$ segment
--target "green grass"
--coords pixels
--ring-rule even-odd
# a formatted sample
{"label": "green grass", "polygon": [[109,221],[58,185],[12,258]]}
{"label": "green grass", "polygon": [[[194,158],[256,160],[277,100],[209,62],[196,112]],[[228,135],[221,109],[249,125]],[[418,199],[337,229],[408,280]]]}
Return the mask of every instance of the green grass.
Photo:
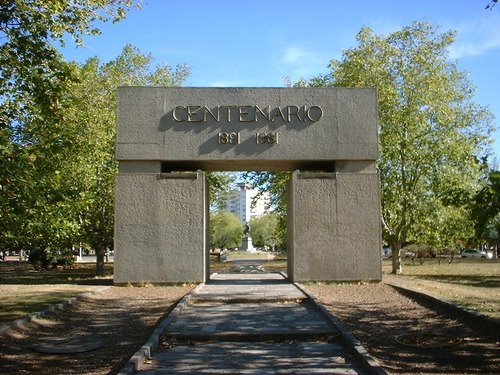
{"label": "green grass", "polygon": [[287,260],[285,259],[277,259],[275,260],[267,261],[263,263],[262,264],[263,268],[268,271],[272,272],[276,272],[285,271],[286,273],[287,267]]}
{"label": "green grass", "polygon": [[32,313],[44,310],[51,305],[58,303],[75,296],[83,293],[93,291],[100,288],[95,286],[65,285],[43,285],[43,289],[39,286],[35,290],[32,285],[27,286],[15,285],[17,286],[10,285],[8,286],[0,286],[2,297],[0,300],[0,324],[9,322],[26,316]]}
{"label": "green grass", "polygon": [[238,251],[229,251],[225,254],[227,254],[227,261],[242,259],[250,259],[267,260],[268,258],[268,253],[266,252],[254,252],[240,251],[236,250]]}
{"label": "green grass", "polygon": [[[60,302],[71,297],[112,283],[113,264],[106,264],[106,277],[95,277],[95,264],[76,264],[73,268],[42,271],[36,271],[28,263],[18,262],[1,262],[0,267],[0,323],[4,323],[46,308],[52,304]],[[422,264],[405,259],[403,263],[403,275],[415,277],[423,281],[438,282],[445,287],[439,288],[430,284],[421,284],[422,291],[437,294],[438,296],[473,310],[497,316],[499,301],[495,296],[500,285],[500,262],[491,260],[470,260],[454,259],[450,265],[447,259],[428,259]],[[267,253],[251,253],[240,251],[228,252],[228,259],[258,259],[262,261],[261,265],[270,272],[286,271],[287,259],[275,253],[276,259],[267,261]],[[210,265],[210,272],[228,272],[232,266],[231,262],[219,262],[212,259]],[[391,269],[391,260],[383,260],[383,274],[389,274]]]}
{"label": "green grass", "polygon": [[[227,261],[223,262],[219,262],[212,257],[210,259],[210,272],[229,272],[233,265],[232,261],[239,260],[256,260],[260,262],[259,264],[267,271],[272,272],[282,272],[287,270],[287,264],[286,255],[279,253],[257,252],[253,253],[244,251],[230,251],[226,253],[227,255]],[[268,260],[269,255],[275,256],[273,260]]]}
{"label": "green grass", "polygon": [[0,284],[8,285],[17,284],[28,284],[32,285],[47,284],[68,284],[91,285],[112,285],[113,264],[109,263],[105,265],[106,276],[102,277],[95,277],[95,263],[87,263],[75,264],[73,267],[64,269],[55,269],[39,271],[35,270],[30,263],[13,261],[11,262],[4,262],[0,263]]}
{"label": "green grass", "polygon": [[95,264],[75,264],[73,268],[37,271],[28,263],[24,262],[10,261],[0,263],[0,324],[14,320],[45,309],[51,305],[85,292],[96,290],[103,286],[112,284],[113,264],[106,264],[106,277],[95,277]]}
{"label": "green grass", "polygon": [[227,272],[231,270],[232,264],[231,262],[224,262],[211,259],[210,262],[210,273],[219,272]]}
{"label": "green grass", "polygon": [[[500,262],[496,260],[482,259],[483,260],[455,259],[449,264],[447,259],[426,259],[421,265],[416,260],[415,264],[410,260],[404,260],[402,275],[415,278],[408,287],[456,304],[470,310],[500,319]],[[392,267],[391,260],[383,260],[383,274],[389,274]]]}
{"label": "green grass", "polygon": [[[403,270],[402,275],[409,276],[414,276],[425,279],[471,286],[489,288],[495,288],[500,287],[500,261],[487,259],[475,260],[455,259],[450,263],[445,259],[426,259],[422,265],[417,260],[414,265],[411,260],[403,260]],[[391,259],[383,261],[383,274],[390,274],[392,267]]]}

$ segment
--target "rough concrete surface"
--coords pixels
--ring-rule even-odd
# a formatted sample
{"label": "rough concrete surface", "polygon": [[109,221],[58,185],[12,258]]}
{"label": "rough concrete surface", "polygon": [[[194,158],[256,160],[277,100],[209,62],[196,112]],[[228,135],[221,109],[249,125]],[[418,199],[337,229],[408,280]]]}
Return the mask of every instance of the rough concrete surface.
{"label": "rough concrete surface", "polygon": [[[279,165],[278,169],[296,169],[283,167],[295,161],[348,160],[377,160],[378,153],[376,89],[370,88],[176,88],[121,87],[118,92],[117,140],[116,153],[117,160],[148,160],[195,161],[206,170],[217,163],[223,165],[223,169],[240,169],[241,162],[248,166],[248,161],[266,161],[264,170],[271,168],[273,164]],[[278,132],[278,143],[257,142],[256,133],[273,133]],[[219,143],[219,133],[239,133],[239,142],[224,144]],[[174,121],[174,111],[181,106],[183,114],[178,116],[184,120],[187,106],[193,114],[192,121]],[[304,106],[322,108],[321,118],[316,114],[311,114],[312,120],[302,115]],[[271,111],[270,121],[261,115],[255,116],[255,105],[265,112]],[[214,113],[221,106],[219,122],[206,109]],[[291,105],[299,115],[289,115]],[[228,107],[231,112],[228,117]]]}
{"label": "rough concrete surface", "polygon": [[289,183],[287,208],[288,212],[288,276],[295,281],[326,280],[381,280],[381,257],[379,178],[376,173],[330,173],[314,174],[294,172]]}
{"label": "rough concrete surface", "polygon": [[114,280],[115,284],[141,283],[203,282],[206,278],[207,256],[206,247],[208,219],[206,182],[203,172],[184,174],[180,173],[167,175],[164,179],[161,174],[146,174],[134,173],[117,175],[115,214],[115,259]]}

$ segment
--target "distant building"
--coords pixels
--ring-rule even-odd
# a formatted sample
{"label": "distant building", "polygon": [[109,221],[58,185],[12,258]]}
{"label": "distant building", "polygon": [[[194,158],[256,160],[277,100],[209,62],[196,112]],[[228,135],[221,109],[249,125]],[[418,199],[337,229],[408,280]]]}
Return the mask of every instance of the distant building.
{"label": "distant building", "polygon": [[239,183],[228,200],[227,205],[227,211],[235,214],[241,221],[244,224],[249,222],[251,218],[265,215],[269,206],[269,196],[266,192],[258,199],[256,200],[254,205],[252,205],[253,198],[258,194],[257,190],[253,189],[251,184],[247,183]]}

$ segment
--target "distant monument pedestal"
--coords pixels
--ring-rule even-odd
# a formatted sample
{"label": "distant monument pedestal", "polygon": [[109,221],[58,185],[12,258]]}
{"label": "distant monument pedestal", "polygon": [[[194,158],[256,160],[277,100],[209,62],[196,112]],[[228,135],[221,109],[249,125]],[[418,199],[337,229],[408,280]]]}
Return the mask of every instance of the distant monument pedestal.
{"label": "distant monument pedestal", "polygon": [[255,252],[256,250],[253,246],[251,237],[244,237],[241,245],[240,250],[244,251]]}

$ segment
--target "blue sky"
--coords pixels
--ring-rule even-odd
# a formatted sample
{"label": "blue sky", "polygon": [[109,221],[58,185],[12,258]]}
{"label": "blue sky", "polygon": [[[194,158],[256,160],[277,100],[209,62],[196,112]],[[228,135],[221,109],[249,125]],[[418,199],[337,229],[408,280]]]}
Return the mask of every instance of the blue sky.
{"label": "blue sky", "polygon": [[[460,69],[469,72],[469,78],[476,86],[476,103],[488,106],[496,118],[495,124],[500,123],[500,4],[490,11],[484,9],[488,0],[262,0],[143,0],[142,9],[129,12],[126,19],[119,23],[101,25],[102,36],[85,38],[85,48],[76,48],[70,44],[62,51],[69,60],[83,61],[96,55],[105,63],[119,55],[124,45],[128,43],[138,47],[144,53],[151,53],[158,63],[167,63],[173,66],[180,63],[188,63],[192,73],[184,86],[284,87],[284,77],[290,77],[293,81],[302,77],[309,78],[328,71],[327,66],[331,59],[341,57],[342,50],[356,46],[355,35],[362,26],[369,26],[378,34],[387,34],[408,25],[413,21],[427,21],[441,27],[443,31],[452,29],[458,32],[457,40],[450,50],[450,56],[457,61]],[[493,153],[500,160],[500,131],[497,125]]]}

